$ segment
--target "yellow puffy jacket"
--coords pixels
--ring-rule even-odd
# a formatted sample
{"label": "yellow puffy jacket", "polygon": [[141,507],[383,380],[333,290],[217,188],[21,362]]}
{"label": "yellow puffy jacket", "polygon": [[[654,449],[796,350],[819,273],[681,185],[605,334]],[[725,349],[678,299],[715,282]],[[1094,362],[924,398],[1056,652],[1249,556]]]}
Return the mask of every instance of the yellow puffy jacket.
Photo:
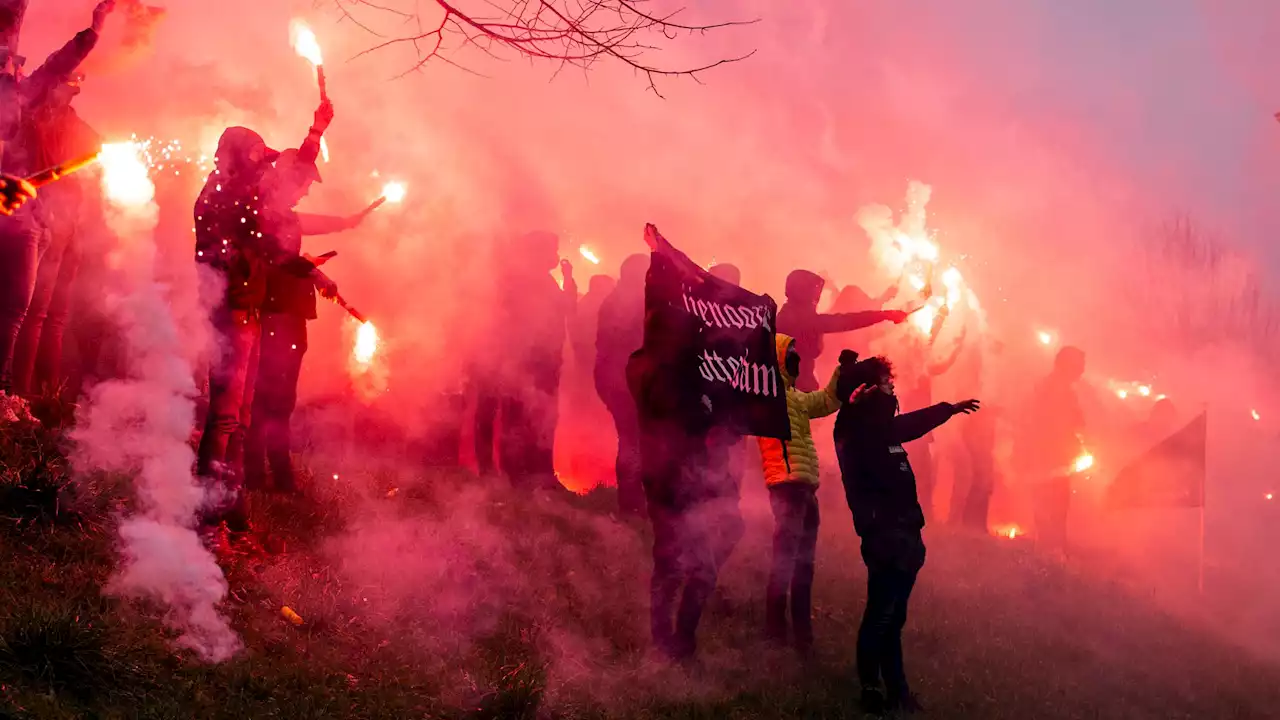
{"label": "yellow puffy jacket", "polygon": [[795,387],[795,380],[785,370],[785,356],[794,339],[787,335],[777,334],[776,343],[780,373],[785,382],[788,414],[790,419],[791,437],[784,449],[782,440],[767,438],[758,438],[766,484],[770,486],[787,482],[806,483],[815,486],[819,485],[819,463],[811,432],[810,419],[832,415],[841,406],[835,391],[838,375],[838,368],[825,389],[812,392],[800,392]]}

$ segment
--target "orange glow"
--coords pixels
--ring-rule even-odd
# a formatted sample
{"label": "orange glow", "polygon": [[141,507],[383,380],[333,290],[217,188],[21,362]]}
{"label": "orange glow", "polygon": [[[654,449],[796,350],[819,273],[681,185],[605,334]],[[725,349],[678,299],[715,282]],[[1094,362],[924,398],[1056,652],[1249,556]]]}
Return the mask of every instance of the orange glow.
{"label": "orange glow", "polygon": [[1025,534],[1023,530],[1018,526],[1014,524],[993,527],[993,533],[999,537],[1009,539],[1015,539],[1020,536]]}
{"label": "orange glow", "polygon": [[579,248],[580,254],[589,262],[596,265],[600,264],[600,261],[598,257],[591,249],[584,245]]}
{"label": "orange glow", "polygon": [[149,168],[145,156],[145,146],[131,140],[130,142],[104,144],[98,159],[103,168],[102,181],[105,193],[110,201],[117,206],[138,208],[149,204],[154,198],[155,188],[149,176]]}
{"label": "orange glow", "polygon": [[1144,397],[1149,397],[1152,391],[1150,386],[1144,385],[1138,386],[1138,394]]}
{"label": "orange glow", "polygon": [[1273,493],[1266,493],[1265,495],[1265,499],[1269,501],[1273,500]]}
{"label": "orange glow", "polygon": [[382,188],[382,195],[388,202],[395,203],[399,203],[403,201],[407,193],[406,187],[402,183],[396,182],[389,182]]}
{"label": "orange glow", "polygon": [[1256,421],[1260,421],[1261,418],[1259,413],[1256,409],[1252,409],[1251,414],[1252,418]]}
{"label": "orange glow", "polygon": [[1037,331],[1037,339],[1040,344],[1047,346],[1051,345],[1054,341],[1054,336],[1051,332],[1040,330],[1042,331]]}
{"label": "orange glow", "polygon": [[322,53],[317,38],[310,28],[303,22],[295,19],[290,26],[290,32],[293,48],[298,55],[306,59],[314,66],[319,66],[323,64]]}
{"label": "orange glow", "polygon": [[1118,398],[1123,400],[1127,398],[1129,394],[1127,390],[1123,389],[1118,389],[1116,392]]}
{"label": "orange glow", "polygon": [[1094,467],[1095,462],[1093,455],[1087,451],[1085,451],[1073,461],[1072,472],[1077,473],[1083,473]]}
{"label": "orange glow", "polygon": [[370,321],[361,324],[357,330],[355,344],[353,350],[353,358],[362,365],[368,365],[373,359],[378,349],[379,343],[379,337],[376,327]]}

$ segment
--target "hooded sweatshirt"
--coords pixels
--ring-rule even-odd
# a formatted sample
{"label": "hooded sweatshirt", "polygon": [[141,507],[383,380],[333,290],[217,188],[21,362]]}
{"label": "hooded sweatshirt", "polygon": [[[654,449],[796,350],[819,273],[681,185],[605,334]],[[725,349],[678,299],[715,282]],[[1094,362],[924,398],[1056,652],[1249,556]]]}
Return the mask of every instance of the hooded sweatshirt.
{"label": "hooded sweatshirt", "polygon": [[769,438],[758,438],[766,484],[772,486],[784,483],[802,483],[816,487],[819,483],[819,463],[810,425],[811,419],[828,416],[841,408],[835,391],[840,372],[838,368],[825,389],[811,392],[802,392],[796,388],[796,379],[786,371],[786,354],[796,340],[784,334],[777,334],[776,343],[780,374],[784,380],[791,433],[791,439],[785,442]]}

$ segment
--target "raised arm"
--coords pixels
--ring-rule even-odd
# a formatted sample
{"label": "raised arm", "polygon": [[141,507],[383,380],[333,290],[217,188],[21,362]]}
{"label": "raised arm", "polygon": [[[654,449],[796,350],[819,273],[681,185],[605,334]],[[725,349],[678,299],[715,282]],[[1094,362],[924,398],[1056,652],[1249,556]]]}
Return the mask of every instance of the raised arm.
{"label": "raised arm", "polygon": [[302,162],[315,163],[319,157],[321,149],[320,141],[335,116],[334,108],[329,99],[324,98],[315,112],[313,124],[310,128],[306,137],[299,147],[298,157]]}
{"label": "raised arm", "polygon": [[980,408],[977,400],[969,400],[959,403],[939,403],[929,407],[895,416],[890,423],[890,442],[897,444],[907,443],[922,437],[943,424],[956,414],[974,412]]}
{"label": "raised arm", "polygon": [[103,0],[94,9],[91,26],[79,32],[62,47],[47,57],[41,65],[29,75],[24,84],[23,98],[26,105],[30,107],[40,105],[45,99],[50,90],[67,80],[88,56],[97,44],[106,17],[114,8],[115,0]]}
{"label": "raised arm", "polygon": [[818,314],[815,321],[818,331],[823,334],[827,334],[847,332],[871,326],[886,321],[900,323],[908,317],[906,311],[896,310],[872,311],[832,314]]}

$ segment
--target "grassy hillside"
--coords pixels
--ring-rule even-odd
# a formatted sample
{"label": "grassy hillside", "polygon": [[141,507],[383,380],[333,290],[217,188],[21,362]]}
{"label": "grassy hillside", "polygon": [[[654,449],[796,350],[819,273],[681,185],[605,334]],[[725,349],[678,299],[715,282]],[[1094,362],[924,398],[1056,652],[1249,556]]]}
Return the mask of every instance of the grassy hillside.
{"label": "grassy hillside", "polygon": [[[761,643],[763,577],[768,559],[768,509],[748,501],[750,528],[702,625],[702,663],[696,668],[668,668],[647,653],[647,543],[643,529],[621,525],[606,514],[612,499],[602,491],[576,501],[509,499],[489,481],[463,476],[344,472],[342,485],[304,499],[259,499],[254,512],[268,533],[267,554],[237,558],[227,568],[233,591],[226,608],[247,647],[236,660],[204,666],[170,647],[156,608],[103,595],[112,567],[112,516],[128,502],[122,485],[107,478],[72,489],[54,435],[28,426],[10,426],[0,444],[0,567],[0,716],[20,718],[629,718],[858,718],[851,664],[865,581],[846,510],[826,503],[815,594],[818,659],[809,667]],[[1280,716],[1280,669],[1159,612],[1118,588],[1043,565],[1020,543],[939,533],[930,536],[930,558],[917,593],[906,639],[909,670],[933,718],[1265,718]],[[297,627],[280,616],[286,604],[306,621]]]}

